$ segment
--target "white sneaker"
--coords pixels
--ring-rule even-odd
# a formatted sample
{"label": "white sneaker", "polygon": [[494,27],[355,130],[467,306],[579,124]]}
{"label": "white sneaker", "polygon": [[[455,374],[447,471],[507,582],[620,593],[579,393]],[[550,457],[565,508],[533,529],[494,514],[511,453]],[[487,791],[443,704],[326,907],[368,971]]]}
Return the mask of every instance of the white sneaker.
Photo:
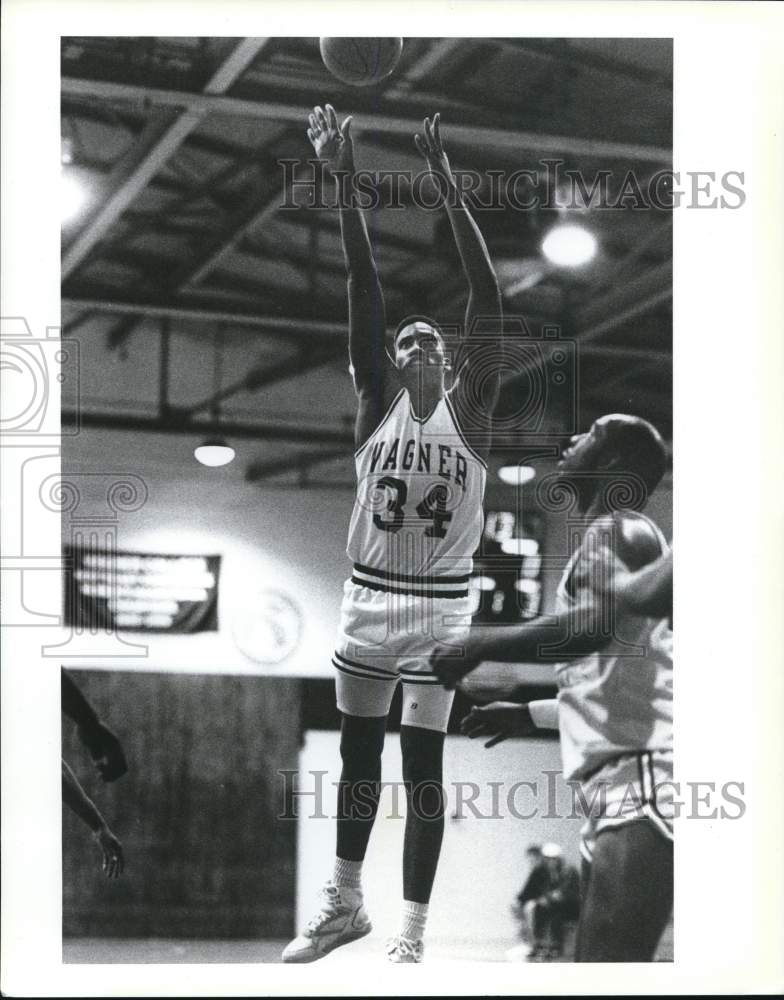
{"label": "white sneaker", "polygon": [[338,947],[365,936],[373,929],[363,905],[361,892],[348,888],[340,888],[328,882],[321,891],[321,909],[308,923],[304,931],[284,948],[281,959],[285,963],[304,963],[316,961]]}
{"label": "white sneaker", "polygon": [[422,940],[413,940],[400,936],[389,939],[387,943],[387,957],[390,962],[397,963],[421,963],[423,959],[424,946]]}

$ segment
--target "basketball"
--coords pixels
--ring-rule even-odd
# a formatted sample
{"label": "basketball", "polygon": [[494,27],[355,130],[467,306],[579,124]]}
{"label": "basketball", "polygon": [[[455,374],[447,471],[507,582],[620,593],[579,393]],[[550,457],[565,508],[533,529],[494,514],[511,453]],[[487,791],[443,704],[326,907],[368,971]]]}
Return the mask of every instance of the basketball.
{"label": "basketball", "polygon": [[359,38],[331,37],[320,39],[320,50],[323,61],[328,70],[340,81],[355,86],[369,86],[377,83],[392,73],[400,58],[403,46],[403,38]]}

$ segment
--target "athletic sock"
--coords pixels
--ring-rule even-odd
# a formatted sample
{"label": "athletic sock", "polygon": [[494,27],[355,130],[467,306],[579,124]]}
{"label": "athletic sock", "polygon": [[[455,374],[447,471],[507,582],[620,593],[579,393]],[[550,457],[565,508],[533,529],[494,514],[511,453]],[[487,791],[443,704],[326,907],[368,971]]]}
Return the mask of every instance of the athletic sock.
{"label": "athletic sock", "polygon": [[413,941],[418,941],[423,938],[426,924],[429,906],[428,904],[420,903],[404,900],[403,905],[403,914],[401,936]]}
{"label": "athletic sock", "polygon": [[363,863],[362,861],[352,861],[336,857],[332,881],[335,886],[353,889],[361,894],[361,874]]}

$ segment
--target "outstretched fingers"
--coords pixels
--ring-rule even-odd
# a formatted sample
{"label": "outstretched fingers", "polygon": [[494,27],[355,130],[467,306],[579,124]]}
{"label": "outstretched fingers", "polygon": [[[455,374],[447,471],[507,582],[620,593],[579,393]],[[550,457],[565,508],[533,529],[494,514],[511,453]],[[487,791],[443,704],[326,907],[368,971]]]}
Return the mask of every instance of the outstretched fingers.
{"label": "outstretched fingers", "polygon": [[319,106],[314,107],[314,113],[319,126],[323,130],[327,130],[329,126],[324,110]]}
{"label": "outstretched fingers", "polygon": [[335,110],[333,106],[327,103],[326,108],[326,114],[329,127],[336,132],[340,131]]}
{"label": "outstretched fingers", "polygon": [[435,142],[433,135],[431,119],[426,117],[423,122],[423,129],[428,148],[430,152],[434,152]]}
{"label": "outstretched fingers", "polygon": [[440,133],[440,113],[437,112],[434,116],[432,127],[432,133],[435,147],[437,152],[442,153],[442,147]]}
{"label": "outstretched fingers", "polygon": [[443,148],[441,143],[440,128],[440,113],[436,113],[432,118],[426,117],[423,121],[422,135],[416,134],[414,138],[417,149],[421,155],[429,158],[443,155]]}

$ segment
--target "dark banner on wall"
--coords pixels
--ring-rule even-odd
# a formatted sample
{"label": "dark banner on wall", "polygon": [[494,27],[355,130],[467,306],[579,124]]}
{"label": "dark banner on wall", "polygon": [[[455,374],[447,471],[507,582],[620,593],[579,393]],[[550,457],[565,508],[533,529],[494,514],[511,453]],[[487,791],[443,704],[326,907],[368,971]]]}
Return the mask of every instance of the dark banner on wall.
{"label": "dark banner on wall", "polygon": [[209,556],[146,554],[88,548],[65,547],[65,623],[81,630],[99,629],[181,634],[218,630],[218,586],[221,556]]}

